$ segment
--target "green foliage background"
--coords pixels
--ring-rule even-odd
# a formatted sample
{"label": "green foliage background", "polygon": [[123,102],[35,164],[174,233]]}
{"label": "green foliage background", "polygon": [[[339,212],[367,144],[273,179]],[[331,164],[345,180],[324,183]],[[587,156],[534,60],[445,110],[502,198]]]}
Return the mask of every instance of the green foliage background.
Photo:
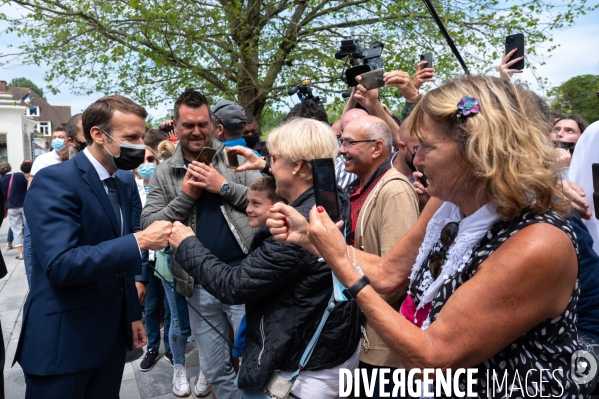
{"label": "green foliage background", "polygon": [[44,92],[42,89],[30,80],[26,78],[22,77],[18,78],[14,78],[8,83],[8,87],[27,87],[34,91],[37,95],[45,100],[46,99],[43,94]]}
{"label": "green foliage background", "polygon": [[599,91],[599,75],[588,75],[575,76],[559,86],[552,89],[550,95],[556,97],[551,105],[551,109],[556,112],[567,114],[576,114],[580,115],[590,123],[599,120],[599,99],[597,95]]}
{"label": "green foliage background", "polygon": [[[374,41],[385,43],[383,55],[386,70],[400,69],[413,73],[419,54],[430,50],[434,53],[436,74],[442,81],[463,72],[421,0],[195,0],[104,0],[100,2],[85,0],[3,0],[22,11],[20,18],[0,17],[8,23],[6,34],[17,34],[24,41],[11,53],[0,56],[0,64],[9,64],[16,59],[26,64],[47,65],[51,68],[45,76],[46,82],[67,81],[75,94],[122,93],[147,106],[170,102],[186,87],[197,88],[216,101],[225,98],[237,101],[268,126],[287,96],[287,89],[305,78],[310,78],[326,96],[327,91],[338,92],[346,87],[340,79],[344,65],[333,56],[342,38],[357,38],[364,48]],[[436,9],[471,71],[484,73],[495,68],[502,53],[505,35],[521,32],[526,36],[527,65],[541,65],[555,47],[537,49],[537,44],[551,42],[553,31],[572,25],[578,15],[599,7],[595,0],[525,0],[511,1],[489,0],[432,0]],[[398,90],[384,90],[385,101],[391,109],[399,109],[401,100]],[[339,109],[335,102],[330,108]]]}

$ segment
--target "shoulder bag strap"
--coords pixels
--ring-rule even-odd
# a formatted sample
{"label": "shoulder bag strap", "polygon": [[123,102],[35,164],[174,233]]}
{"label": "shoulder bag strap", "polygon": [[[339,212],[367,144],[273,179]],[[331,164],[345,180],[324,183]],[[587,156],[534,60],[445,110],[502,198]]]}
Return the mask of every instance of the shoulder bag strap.
{"label": "shoulder bag strap", "polygon": [[8,203],[9,197],[11,192],[12,184],[14,176],[14,172],[11,176],[9,183],[6,199],[7,204]]}
{"label": "shoulder bag strap", "polygon": [[322,317],[319,325],[307,347],[302,356],[300,361],[298,370],[295,371],[291,377],[291,381],[295,380],[305,366],[309,360],[312,354],[316,344],[329,316],[335,307],[334,294],[332,294],[326,309]]}

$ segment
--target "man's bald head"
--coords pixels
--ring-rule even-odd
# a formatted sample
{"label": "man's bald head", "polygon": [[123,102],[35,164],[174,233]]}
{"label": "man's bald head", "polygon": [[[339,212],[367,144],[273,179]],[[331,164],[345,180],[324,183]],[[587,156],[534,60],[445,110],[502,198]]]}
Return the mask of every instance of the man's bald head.
{"label": "man's bald head", "polygon": [[381,119],[377,117],[369,115],[363,115],[351,120],[345,128],[355,132],[359,132],[360,139],[365,140],[379,140],[383,142],[384,156],[389,156],[392,149],[392,134],[387,124]]}
{"label": "man's bald head", "polygon": [[342,132],[344,130],[346,125],[351,121],[361,116],[368,116],[368,114],[365,110],[358,108],[353,108],[353,109],[346,111],[342,116],[340,122],[340,128]]}
{"label": "man's bald head", "polygon": [[341,134],[340,120],[338,120],[334,122],[331,127],[333,131],[334,131],[337,136]]}

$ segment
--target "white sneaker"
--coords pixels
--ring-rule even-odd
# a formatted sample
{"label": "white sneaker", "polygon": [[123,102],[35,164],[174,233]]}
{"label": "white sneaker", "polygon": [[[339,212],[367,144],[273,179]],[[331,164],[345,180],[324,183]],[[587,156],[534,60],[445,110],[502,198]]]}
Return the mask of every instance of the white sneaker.
{"label": "white sneaker", "polygon": [[205,397],[209,395],[210,393],[209,383],[204,375],[200,369],[196,384],[194,386],[194,392],[195,396],[200,397]]}
{"label": "white sneaker", "polygon": [[191,393],[189,382],[187,378],[185,366],[178,364],[174,364],[173,389],[173,394],[178,397],[188,397]]}

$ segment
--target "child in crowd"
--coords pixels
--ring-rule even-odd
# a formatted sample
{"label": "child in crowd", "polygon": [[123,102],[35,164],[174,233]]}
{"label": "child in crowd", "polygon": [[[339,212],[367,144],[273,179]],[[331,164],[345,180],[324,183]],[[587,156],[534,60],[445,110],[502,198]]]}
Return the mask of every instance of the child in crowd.
{"label": "child in crowd", "polygon": [[[252,183],[248,192],[248,204],[246,208],[246,213],[248,214],[249,224],[251,228],[260,228],[266,225],[268,208],[278,202],[287,202],[275,193],[276,185],[274,178],[267,176],[263,176]],[[238,358],[242,356],[245,345],[246,333],[246,319],[244,314],[240,324],[233,348],[233,356]]]}
{"label": "child in crowd", "polygon": [[252,183],[248,192],[248,204],[246,210],[249,220],[249,225],[253,228],[258,228],[265,226],[269,207],[280,201],[284,201],[285,200],[276,194],[276,184],[274,178],[267,176],[263,176]]}

